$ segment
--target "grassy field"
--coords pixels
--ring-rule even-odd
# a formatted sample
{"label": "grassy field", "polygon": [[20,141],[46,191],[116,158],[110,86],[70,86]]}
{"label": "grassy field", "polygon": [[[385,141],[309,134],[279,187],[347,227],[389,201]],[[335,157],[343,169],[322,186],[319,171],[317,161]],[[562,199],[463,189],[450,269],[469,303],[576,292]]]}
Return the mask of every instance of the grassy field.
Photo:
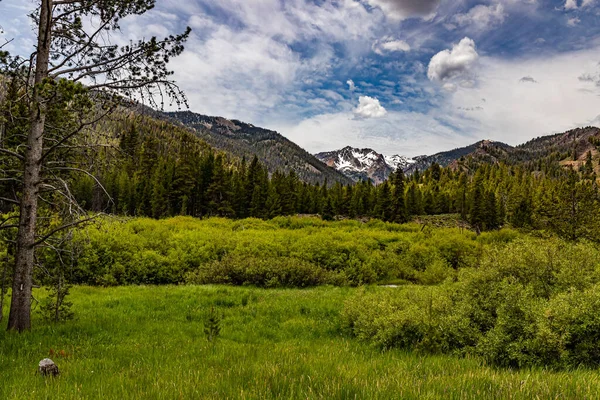
{"label": "grassy field", "polygon": [[[107,287],[105,288],[75,287],[72,294],[77,320],[63,324],[49,325],[36,319],[34,331],[20,335],[5,333],[5,322],[0,330],[0,399],[81,399],[92,398],[115,399],[240,398],[413,399],[465,399],[600,398],[600,374],[596,371],[549,372],[540,369],[515,371],[494,369],[482,365],[479,360],[445,356],[425,356],[392,350],[385,352],[361,343],[341,332],[338,319],[345,300],[361,289],[325,287],[303,290],[271,290],[218,286]],[[212,304],[222,316],[221,335],[215,343],[208,342],[203,331],[203,322]],[[61,370],[59,378],[43,378],[36,373],[37,362],[51,354]],[[367,288],[366,290],[403,290],[384,288]]]}

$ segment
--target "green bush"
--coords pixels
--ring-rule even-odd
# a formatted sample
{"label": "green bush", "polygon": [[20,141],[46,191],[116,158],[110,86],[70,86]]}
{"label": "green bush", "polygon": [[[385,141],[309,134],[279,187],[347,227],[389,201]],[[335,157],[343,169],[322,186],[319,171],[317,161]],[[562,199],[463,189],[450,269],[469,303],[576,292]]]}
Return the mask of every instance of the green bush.
{"label": "green bush", "polygon": [[272,258],[268,259],[228,256],[219,261],[214,261],[195,271],[188,273],[186,279],[188,283],[201,284],[215,283],[237,285],[253,285],[261,287],[308,287],[326,284],[341,285],[345,283],[345,278],[343,274],[325,270],[305,261],[291,258]]}
{"label": "green bush", "polygon": [[469,324],[469,320],[454,312],[456,305],[453,296],[448,287],[406,287],[398,293],[393,289],[383,293],[362,294],[346,302],[342,316],[345,326],[360,339],[372,342],[383,348],[397,347],[431,353],[447,353],[461,350],[475,343],[477,333]]}
{"label": "green bush", "polygon": [[539,315],[536,335],[533,345],[533,350],[540,354],[547,354],[551,356],[545,360],[547,364],[571,367],[586,366],[596,368],[600,366],[600,308],[600,285],[595,285],[584,291],[572,290],[558,295],[547,303]]}
{"label": "green bush", "polygon": [[[588,243],[569,243],[556,239],[520,238],[509,242],[485,248],[477,267],[460,269],[457,273],[449,266],[434,260],[424,270],[416,272],[416,280],[425,283],[435,283],[449,277],[443,285],[429,288],[419,287],[406,287],[385,292],[364,293],[346,303],[344,313],[344,323],[355,336],[384,348],[395,347],[434,352],[456,352],[476,354],[491,365],[520,368],[540,365],[555,368],[598,367],[600,362],[600,279],[598,264],[598,248]],[[410,256],[424,257],[424,248],[418,247]],[[450,270],[457,275],[445,274]]]}
{"label": "green bush", "polygon": [[437,240],[435,246],[438,252],[448,265],[455,269],[478,266],[481,252],[481,246],[471,238],[466,237],[463,235],[448,235]]}

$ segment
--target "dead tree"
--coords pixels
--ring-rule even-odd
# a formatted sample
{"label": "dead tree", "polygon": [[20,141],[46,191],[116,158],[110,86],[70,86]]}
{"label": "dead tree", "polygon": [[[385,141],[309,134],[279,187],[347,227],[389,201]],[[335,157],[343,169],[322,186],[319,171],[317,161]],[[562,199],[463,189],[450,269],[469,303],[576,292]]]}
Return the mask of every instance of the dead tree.
{"label": "dead tree", "polygon": [[[166,98],[179,105],[186,102],[184,95],[170,77],[172,73],[167,67],[169,60],[181,53],[190,30],[160,40],[154,37],[147,40],[141,39],[123,46],[114,45],[111,34],[119,31],[120,20],[129,15],[140,15],[153,8],[155,0],[38,0],[39,8],[31,15],[37,26],[37,47],[28,59],[10,57],[6,54],[0,55],[0,60],[3,64],[2,74],[18,81],[22,99],[26,104],[26,132],[16,134],[22,136],[22,143],[7,145],[5,136],[0,143],[0,155],[21,167],[2,170],[3,179],[13,179],[16,183],[14,192],[2,195],[1,201],[18,209],[18,220],[5,224],[4,229],[17,228],[11,304],[8,329],[21,332],[30,329],[31,300],[34,268],[37,247],[49,244],[54,234],[91,220],[77,205],[64,176],[68,173],[91,173],[85,169],[75,167],[68,162],[68,156],[74,150],[85,145],[75,139],[89,126],[103,118],[123,100],[146,102],[155,107],[162,107]],[[65,209],[73,216],[59,227],[42,221],[52,217],[40,215],[40,204],[52,210]],[[84,18],[92,21],[93,29],[82,22]]]}

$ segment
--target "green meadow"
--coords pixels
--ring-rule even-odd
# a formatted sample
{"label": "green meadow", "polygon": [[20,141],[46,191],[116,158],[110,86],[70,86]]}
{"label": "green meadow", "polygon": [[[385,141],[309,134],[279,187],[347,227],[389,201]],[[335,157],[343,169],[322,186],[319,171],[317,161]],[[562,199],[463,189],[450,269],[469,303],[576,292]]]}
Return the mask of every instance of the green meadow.
{"label": "green meadow", "polygon": [[[73,287],[71,298],[76,320],[51,325],[40,320],[36,311],[33,331],[18,335],[0,330],[0,399],[187,399],[270,398],[293,399],[321,398],[328,399],[600,399],[600,373],[591,369],[553,371],[540,368],[523,368],[516,370],[486,366],[480,358],[468,356],[432,355],[397,349],[385,350],[350,336],[340,316],[346,301],[359,295],[384,295],[405,289],[376,287],[356,288],[326,286],[308,289],[261,289],[242,286],[181,286]],[[216,340],[209,342],[204,333],[204,323],[211,306],[220,317],[221,332]],[[50,355],[62,371],[58,378],[45,378],[36,373],[38,360]],[[46,291],[40,288],[34,296],[42,302]]]}

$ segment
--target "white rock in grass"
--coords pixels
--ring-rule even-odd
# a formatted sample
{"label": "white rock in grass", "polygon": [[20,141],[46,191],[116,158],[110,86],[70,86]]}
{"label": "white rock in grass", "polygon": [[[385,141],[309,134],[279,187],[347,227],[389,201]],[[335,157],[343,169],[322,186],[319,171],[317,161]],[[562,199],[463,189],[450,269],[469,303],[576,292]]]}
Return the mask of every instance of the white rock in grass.
{"label": "white rock in grass", "polygon": [[49,358],[45,358],[39,362],[39,372],[44,376],[50,376],[48,375],[56,376],[59,374],[59,370],[56,364],[50,359]]}

